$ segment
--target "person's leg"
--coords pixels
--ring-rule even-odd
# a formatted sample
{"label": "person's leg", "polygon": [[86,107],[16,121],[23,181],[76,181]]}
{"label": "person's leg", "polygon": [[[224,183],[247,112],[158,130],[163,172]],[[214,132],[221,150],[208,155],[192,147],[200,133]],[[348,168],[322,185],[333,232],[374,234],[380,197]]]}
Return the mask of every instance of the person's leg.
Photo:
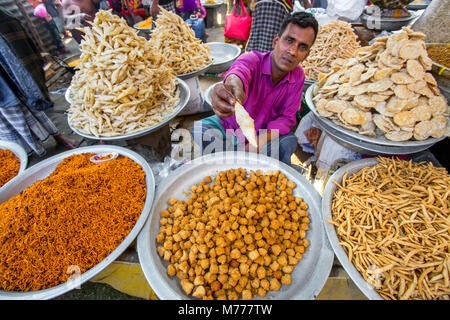
{"label": "person's leg", "polygon": [[219,118],[215,115],[195,122],[191,130],[191,135],[193,136],[195,143],[199,146],[202,155],[211,153],[234,150],[235,138],[231,136],[227,136]]}

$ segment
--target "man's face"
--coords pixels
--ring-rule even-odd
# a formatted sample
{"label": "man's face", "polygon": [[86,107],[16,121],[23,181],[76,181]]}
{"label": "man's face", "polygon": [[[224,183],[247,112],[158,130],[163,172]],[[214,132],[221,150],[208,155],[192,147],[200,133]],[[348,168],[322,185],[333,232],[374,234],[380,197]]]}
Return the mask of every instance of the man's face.
{"label": "man's face", "polygon": [[273,50],[272,54],[274,66],[282,72],[288,72],[292,70],[307,57],[314,40],[315,33],[313,27],[302,28],[293,23],[289,23],[286,29],[281,36],[276,35],[273,41]]}

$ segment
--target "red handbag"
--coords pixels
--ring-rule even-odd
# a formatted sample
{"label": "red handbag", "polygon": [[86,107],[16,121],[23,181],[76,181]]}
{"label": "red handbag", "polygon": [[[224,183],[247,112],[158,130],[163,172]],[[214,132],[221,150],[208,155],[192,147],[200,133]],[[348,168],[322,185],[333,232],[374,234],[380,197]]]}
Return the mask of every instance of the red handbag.
{"label": "red handbag", "polygon": [[224,36],[228,38],[243,40],[247,40],[249,38],[252,21],[252,17],[248,15],[243,0],[240,0],[240,5],[242,9],[242,15],[237,15],[236,13],[237,3],[236,3],[232,12],[226,15],[225,19]]}

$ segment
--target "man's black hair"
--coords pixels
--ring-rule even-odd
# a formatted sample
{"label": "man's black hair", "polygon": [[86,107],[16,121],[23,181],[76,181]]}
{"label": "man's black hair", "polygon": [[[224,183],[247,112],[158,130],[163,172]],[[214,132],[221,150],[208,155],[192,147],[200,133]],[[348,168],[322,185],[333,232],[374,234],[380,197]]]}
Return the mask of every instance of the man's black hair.
{"label": "man's black hair", "polygon": [[305,12],[296,12],[291,15],[288,16],[283,22],[281,26],[278,34],[281,36],[287,28],[288,24],[293,23],[297,25],[302,28],[312,27],[315,33],[314,36],[314,41],[316,39],[319,27],[319,25],[317,21],[313,15],[309,13]]}

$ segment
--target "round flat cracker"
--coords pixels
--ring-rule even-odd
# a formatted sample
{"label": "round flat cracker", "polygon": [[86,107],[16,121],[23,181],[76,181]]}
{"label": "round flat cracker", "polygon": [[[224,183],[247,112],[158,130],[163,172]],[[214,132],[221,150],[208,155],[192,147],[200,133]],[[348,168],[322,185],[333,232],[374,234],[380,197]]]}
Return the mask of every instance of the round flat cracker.
{"label": "round flat cracker", "polygon": [[405,141],[410,140],[413,136],[413,132],[411,131],[399,130],[401,131],[393,131],[387,132],[383,135],[387,138],[386,139],[393,141]]}
{"label": "round flat cracker", "polygon": [[415,124],[417,120],[415,114],[411,111],[402,111],[394,115],[393,120],[395,124],[401,127],[413,127]]}
{"label": "round flat cracker", "polygon": [[406,99],[406,100],[412,97],[413,93],[408,89],[406,85],[396,85],[393,90],[395,95],[400,99]]}
{"label": "round flat cracker", "polygon": [[400,85],[410,84],[414,83],[416,80],[411,76],[407,73],[403,71],[400,71],[392,73],[391,77],[390,77],[392,81],[396,84],[402,84]]}
{"label": "round flat cracker", "polygon": [[404,59],[407,60],[418,59],[421,55],[423,51],[423,48],[419,42],[417,41],[407,40],[409,41],[405,41],[399,51],[399,56]]}
{"label": "round flat cracker", "polygon": [[409,74],[410,75],[416,80],[421,80],[423,79],[425,75],[425,71],[421,63],[417,60],[408,60],[406,64],[406,69]]}
{"label": "round flat cracker", "polygon": [[428,138],[432,135],[433,131],[433,125],[432,121],[428,120],[424,121],[422,121],[417,123],[414,128],[414,138],[417,140],[424,140]]}
{"label": "round flat cracker", "polygon": [[368,91],[373,92],[382,92],[388,90],[393,84],[393,83],[390,79],[386,78],[369,84],[368,87]]}
{"label": "round flat cracker", "polygon": [[384,79],[389,77],[393,71],[393,69],[391,68],[384,68],[380,69],[377,69],[374,75],[374,80],[376,81]]}

